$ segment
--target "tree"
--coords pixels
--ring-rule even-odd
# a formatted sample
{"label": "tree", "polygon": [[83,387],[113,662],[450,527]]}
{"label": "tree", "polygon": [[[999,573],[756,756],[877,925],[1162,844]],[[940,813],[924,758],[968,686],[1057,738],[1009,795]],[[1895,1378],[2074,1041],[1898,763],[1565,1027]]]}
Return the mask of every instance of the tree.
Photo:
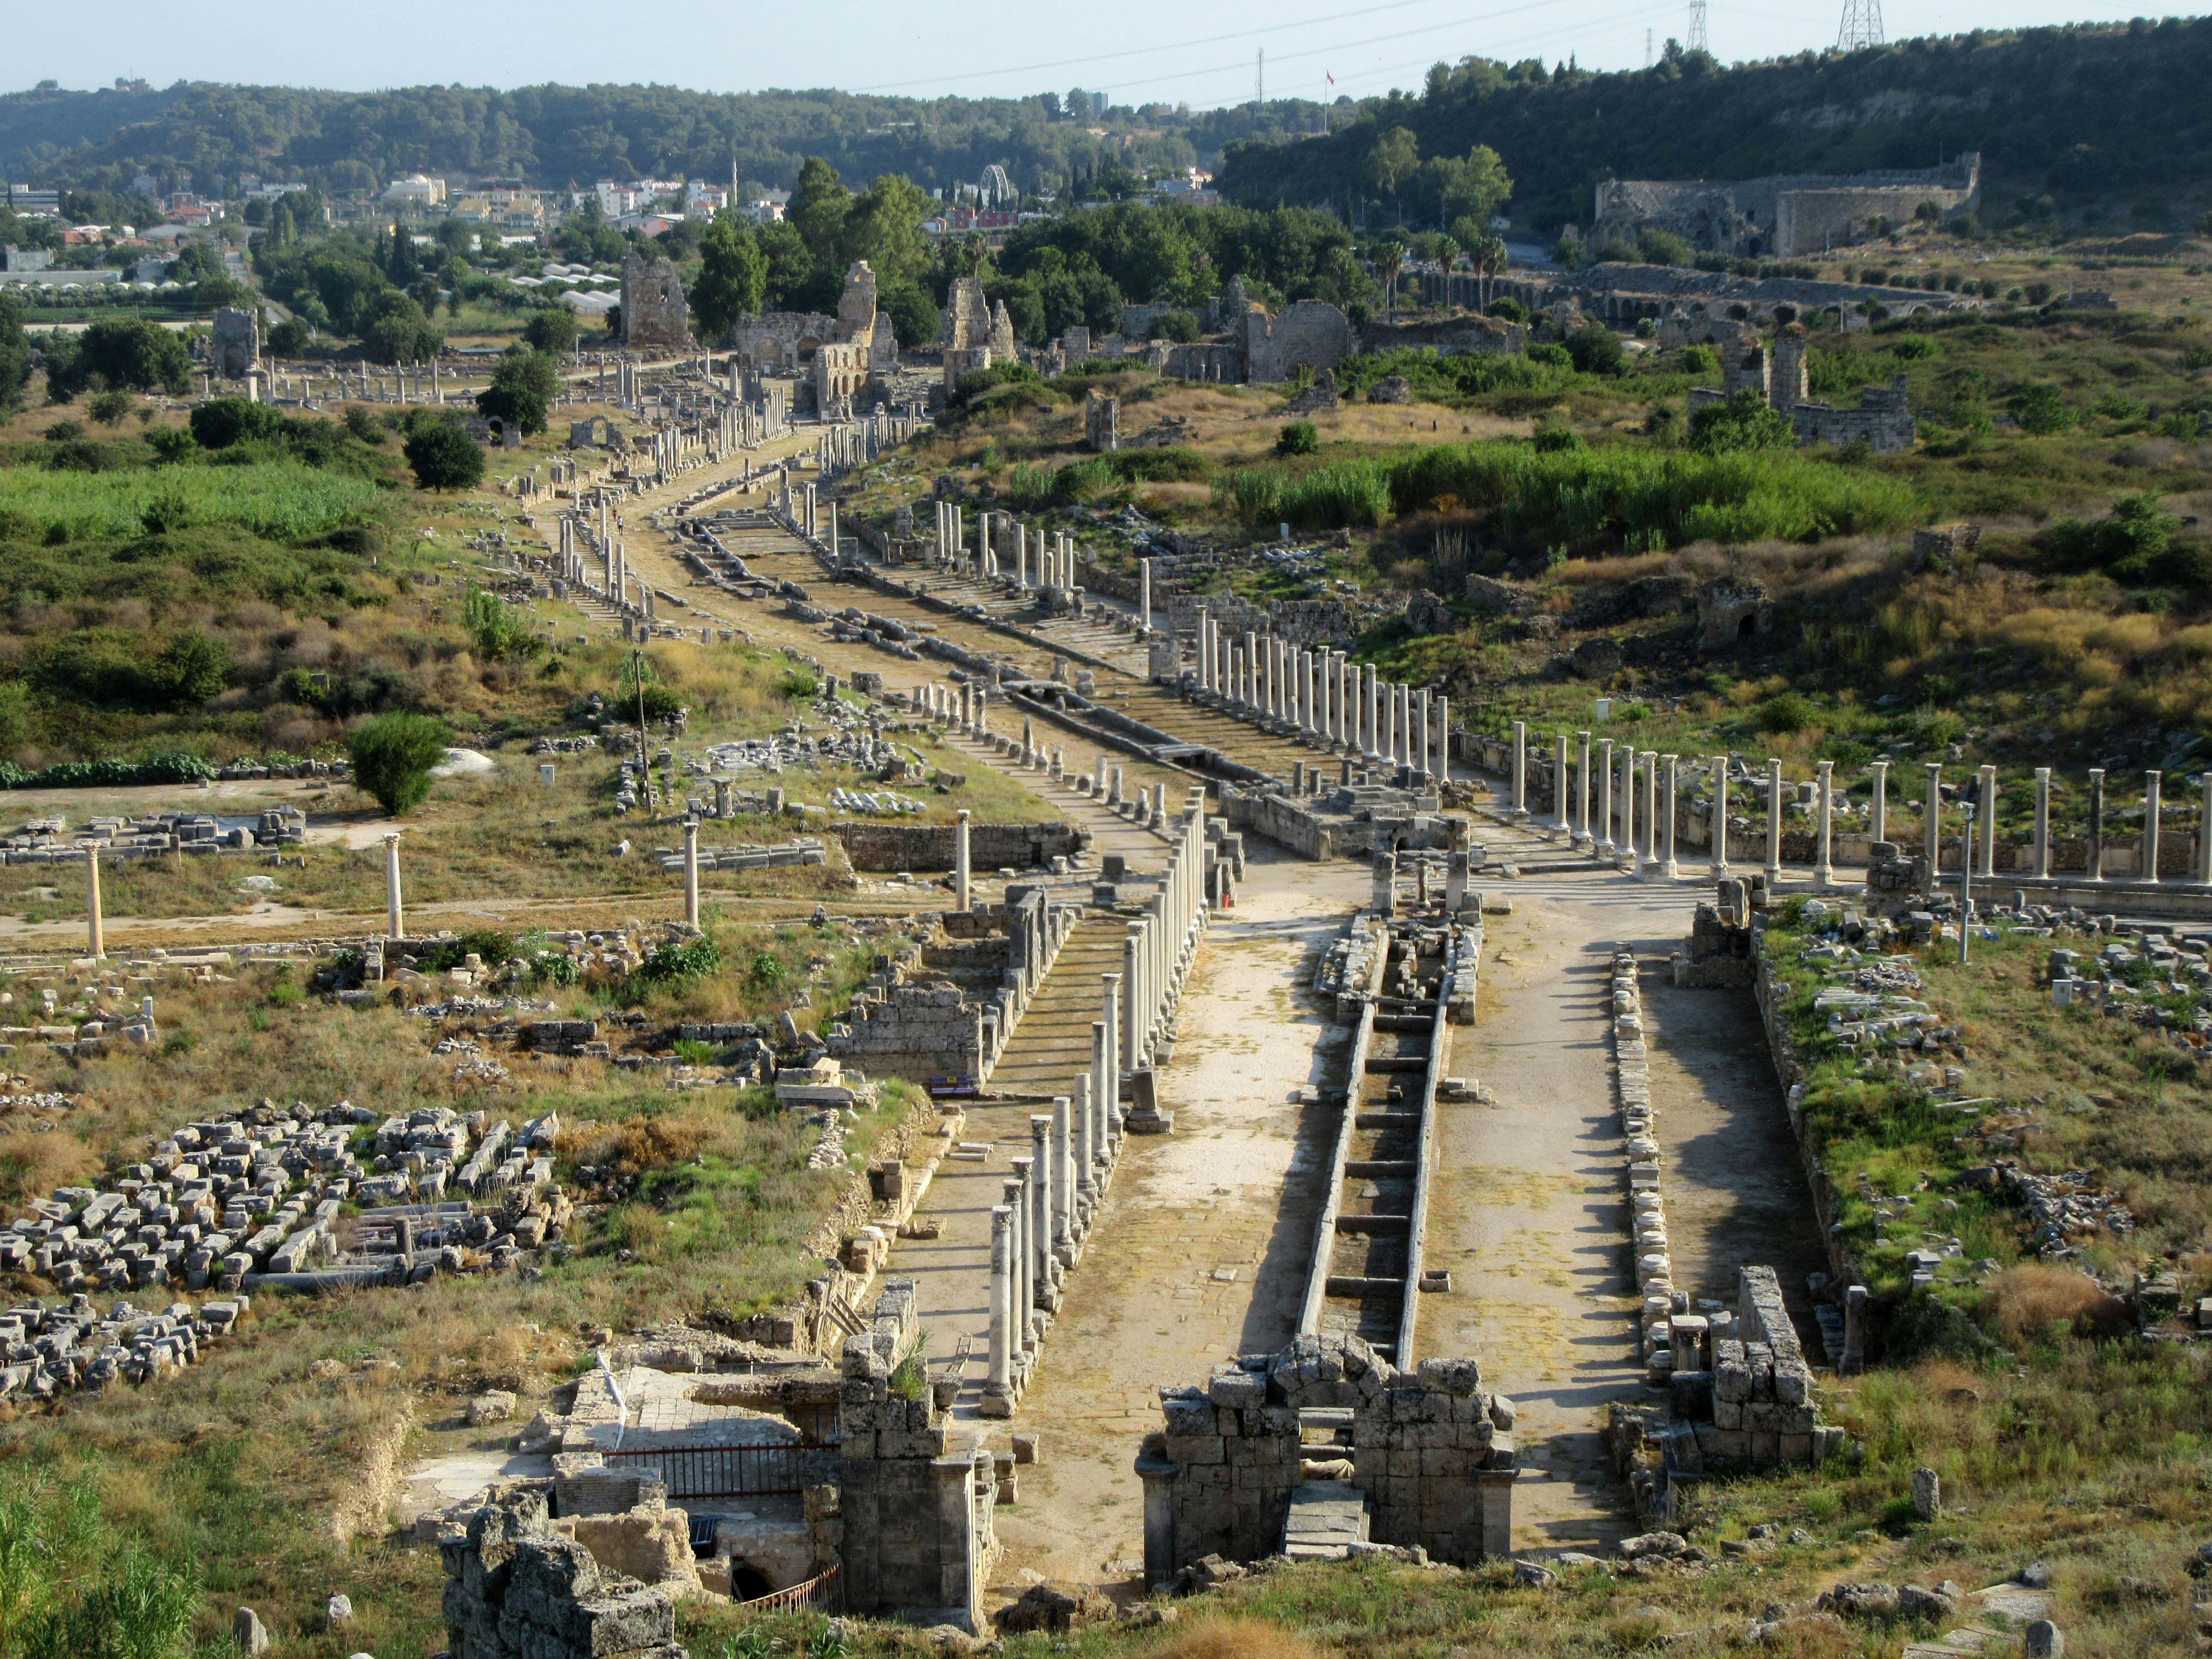
{"label": "tree", "polygon": [[374,798],[392,817],[404,816],[422,802],[430,790],[430,770],[442,760],[451,736],[445,722],[431,717],[398,711],[377,717],[356,728],[348,739],[355,784]]}
{"label": "tree", "polygon": [[81,335],[76,351],[58,370],[49,362],[49,391],[70,397],[91,386],[149,392],[159,390],[179,396],[190,390],[191,358],[181,336],[142,318],[127,318],[95,320]]}
{"label": "tree", "polygon": [[560,389],[559,372],[553,357],[526,345],[517,345],[502,354],[488,390],[477,395],[479,413],[517,427],[526,436],[544,431],[550,406]]}
{"label": "tree", "polygon": [[482,449],[457,422],[448,420],[433,420],[421,423],[404,443],[403,451],[422,488],[447,490],[471,487],[482,480],[485,464]]}
{"label": "tree", "polygon": [[1419,165],[1419,144],[1414,133],[1401,125],[1378,133],[1362,166],[1361,179],[1376,196],[1391,197],[1395,207],[1402,191]]}
{"label": "tree", "polygon": [[283,431],[285,418],[276,407],[233,396],[215,398],[194,407],[188,418],[191,435],[201,447],[213,451],[226,449],[240,441],[277,438]]}
{"label": "tree", "polygon": [[156,658],[153,677],[174,706],[193,706],[216,694],[228,684],[235,666],[232,655],[222,644],[196,629],[189,629],[174,638]]}
{"label": "tree", "polygon": [[933,250],[921,227],[935,203],[904,175],[888,173],[875,179],[867,190],[854,199],[841,240],[840,263],[865,259],[869,263],[880,285],[910,279],[928,265]]}
{"label": "tree", "polygon": [[1746,387],[1723,403],[1710,403],[1694,411],[1690,421],[1690,442],[1692,448],[1708,454],[1748,451],[1794,448],[1796,439],[1791,420],[1771,408],[1757,390]]}
{"label": "tree", "polygon": [[535,310],[523,331],[523,340],[532,348],[553,356],[569,354],[574,349],[580,332],[575,313],[568,306],[558,303]]}
{"label": "tree", "polygon": [[118,426],[129,416],[132,407],[132,400],[129,393],[118,390],[101,392],[94,397],[88,408],[92,420],[111,427]]}
{"label": "tree", "polygon": [[734,215],[725,212],[711,223],[701,242],[702,270],[690,288],[688,297],[702,341],[721,340],[741,318],[759,313],[763,306],[769,274],[769,260],[750,226],[741,224]]}
{"label": "tree", "polygon": [[31,350],[28,336],[23,327],[21,304],[12,294],[0,292],[0,414],[16,408],[29,377]]}
{"label": "tree", "polygon": [[817,275],[811,253],[798,227],[787,220],[773,221],[760,227],[757,236],[768,263],[765,305],[776,309],[798,309],[808,297]]}
{"label": "tree", "polygon": [[1585,373],[1616,376],[1623,372],[1626,357],[1620,340],[1611,329],[1593,321],[1586,323],[1571,332],[1565,343],[1576,369]]}
{"label": "tree", "polygon": [[410,295],[387,289],[368,302],[360,335],[363,353],[369,360],[385,364],[418,362],[432,359],[442,349],[444,336],[429,320],[422,306]]}
{"label": "tree", "polygon": [[812,269],[814,296],[822,310],[834,309],[839,274],[836,263],[842,245],[846,222],[853,209],[853,197],[830,161],[811,155],[801,165],[797,185],[787,209],[787,221],[794,227],[808,253]]}
{"label": "tree", "polygon": [[385,273],[392,286],[403,289],[409,288],[421,275],[421,267],[413,245],[412,235],[401,223],[394,221],[384,263]]}

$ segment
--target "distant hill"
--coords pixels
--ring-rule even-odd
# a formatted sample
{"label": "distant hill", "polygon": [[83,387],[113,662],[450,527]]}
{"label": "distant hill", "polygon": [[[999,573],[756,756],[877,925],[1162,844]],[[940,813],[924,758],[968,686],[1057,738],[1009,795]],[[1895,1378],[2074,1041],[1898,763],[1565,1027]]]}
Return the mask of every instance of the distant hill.
{"label": "distant hill", "polygon": [[975,180],[988,164],[1001,163],[1025,191],[1107,162],[1183,165],[1213,157],[1229,139],[1319,129],[1324,119],[1319,105],[1287,100],[1252,110],[1183,112],[1159,105],[1071,119],[1056,94],[1017,100],[899,99],[814,90],[708,95],[666,87],[544,85],[511,91],[428,86],[369,94],[181,82],[166,89],[40,90],[0,96],[0,173],[16,183],[124,191],[142,171],[163,180],[189,173],[202,187],[214,174],[298,178],[327,192],[370,191],[410,172],[518,177],[539,188],[637,177],[727,179],[733,159],[744,178],[788,186],[805,155],[823,154],[852,180],[900,171],[926,188]]}
{"label": "distant hill", "polygon": [[2189,223],[2212,197],[2212,20],[2139,21],[2117,26],[2076,26],[1909,41],[1842,56],[1830,51],[1724,70],[1708,57],[1673,52],[1651,70],[1603,74],[1469,59],[1455,70],[1439,64],[1422,92],[1371,100],[1333,136],[1276,143],[1230,142],[1218,183],[1230,198],[1253,206],[1370,203],[1368,214],[1415,205],[1381,187],[1374,162],[1381,135],[1402,126],[1417,137],[1420,156],[1463,155],[1477,143],[1498,150],[1516,183],[1512,215],[1546,230],[1589,221],[1594,185],[1606,178],[1735,179],[1779,172],[1839,173],[1928,166],[1968,148],[1984,154],[1986,218],[1998,224],[2062,215],[2071,223],[2157,231]]}

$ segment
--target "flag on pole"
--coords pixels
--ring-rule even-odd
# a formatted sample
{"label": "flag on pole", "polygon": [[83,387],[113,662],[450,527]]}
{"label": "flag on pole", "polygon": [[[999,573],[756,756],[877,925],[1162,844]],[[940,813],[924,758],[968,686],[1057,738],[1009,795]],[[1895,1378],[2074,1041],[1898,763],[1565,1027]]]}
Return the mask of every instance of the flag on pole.
{"label": "flag on pole", "polygon": [[1328,85],[1333,87],[1334,83],[1333,74],[1325,71],[1325,76]]}

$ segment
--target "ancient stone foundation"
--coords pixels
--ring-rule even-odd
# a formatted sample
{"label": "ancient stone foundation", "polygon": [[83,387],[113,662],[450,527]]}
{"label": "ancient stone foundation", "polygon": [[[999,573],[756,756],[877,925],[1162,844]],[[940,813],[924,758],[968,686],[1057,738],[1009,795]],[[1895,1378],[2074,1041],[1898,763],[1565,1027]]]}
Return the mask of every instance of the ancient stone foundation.
{"label": "ancient stone foundation", "polygon": [[465,1535],[441,1544],[447,1580],[442,1600],[452,1659],[685,1659],[685,1650],[674,1643],[673,1605],[663,1591],[601,1566],[586,1545],[556,1530],[550,1515],[550,1482],[532,1482],[501,1491],[471,1518]]}

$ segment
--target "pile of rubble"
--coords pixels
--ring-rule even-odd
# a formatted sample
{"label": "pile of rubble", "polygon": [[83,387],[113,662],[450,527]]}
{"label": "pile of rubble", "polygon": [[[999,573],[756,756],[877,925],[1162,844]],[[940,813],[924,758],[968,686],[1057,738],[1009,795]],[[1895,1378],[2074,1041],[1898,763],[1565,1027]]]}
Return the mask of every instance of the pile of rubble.
{"label": "pile of rubble", "polygon": [[[0,1232],[0,1270],[38,1275],[70,1293],[171,1285],[229,1291],[274,1279],[292,1287],[320,1287],[307,1281],[374,1283],[509,1263],[517,1250],[538,1248],[567,1216],[568,1203],[551,1181],[550,1147],[559,1121],[549,1113],[516,1134],[509,1124],[439,1106],[389,1118],[370,1133],[376,1114],[344,1100],[319,1111],[263,1102],[242,1115],[189,1123],[156,1143],[149,1161],[125,1166],[106,1188],[63,1186]],[[362,1206],[357,1247],[380,1229],[390,1235],[386,1250],[349,1256],[340,1247],[341,1213]],[[496,1214],[446,1200],[449,1190],[497,1200]],[[489,1261],[466,1256],[464,1244],[489,1250]]]}
{"label": "pile of rubble", "polygon": [[132,820],[118,817],[94,817],[72,836],[64,818],[36,819],[0,840],[0,855],[9,865],[81,862],[95,848],[108,859],[149,857],[171,852],[216,853],[305,845],[307,821],[306,814],[295,806],[264,809],[251,825],[240,819],[226,822],[212,815],[172,812]]}
{"label": "pile of rubble", "polygon": [[104,1317],[82,1292],[50,1304],[36,1299],[17,1303],[0,1317],[0,1398],[43,1402],[75,1391],[98,1392],[116,1380],[142,1384],[197,1360],[201,1345],[229,1334],[249,1311],[252,1299],[243,1294],[194,1307],[178,1302],[159,1313],[146,1312],[118,1300]]}

